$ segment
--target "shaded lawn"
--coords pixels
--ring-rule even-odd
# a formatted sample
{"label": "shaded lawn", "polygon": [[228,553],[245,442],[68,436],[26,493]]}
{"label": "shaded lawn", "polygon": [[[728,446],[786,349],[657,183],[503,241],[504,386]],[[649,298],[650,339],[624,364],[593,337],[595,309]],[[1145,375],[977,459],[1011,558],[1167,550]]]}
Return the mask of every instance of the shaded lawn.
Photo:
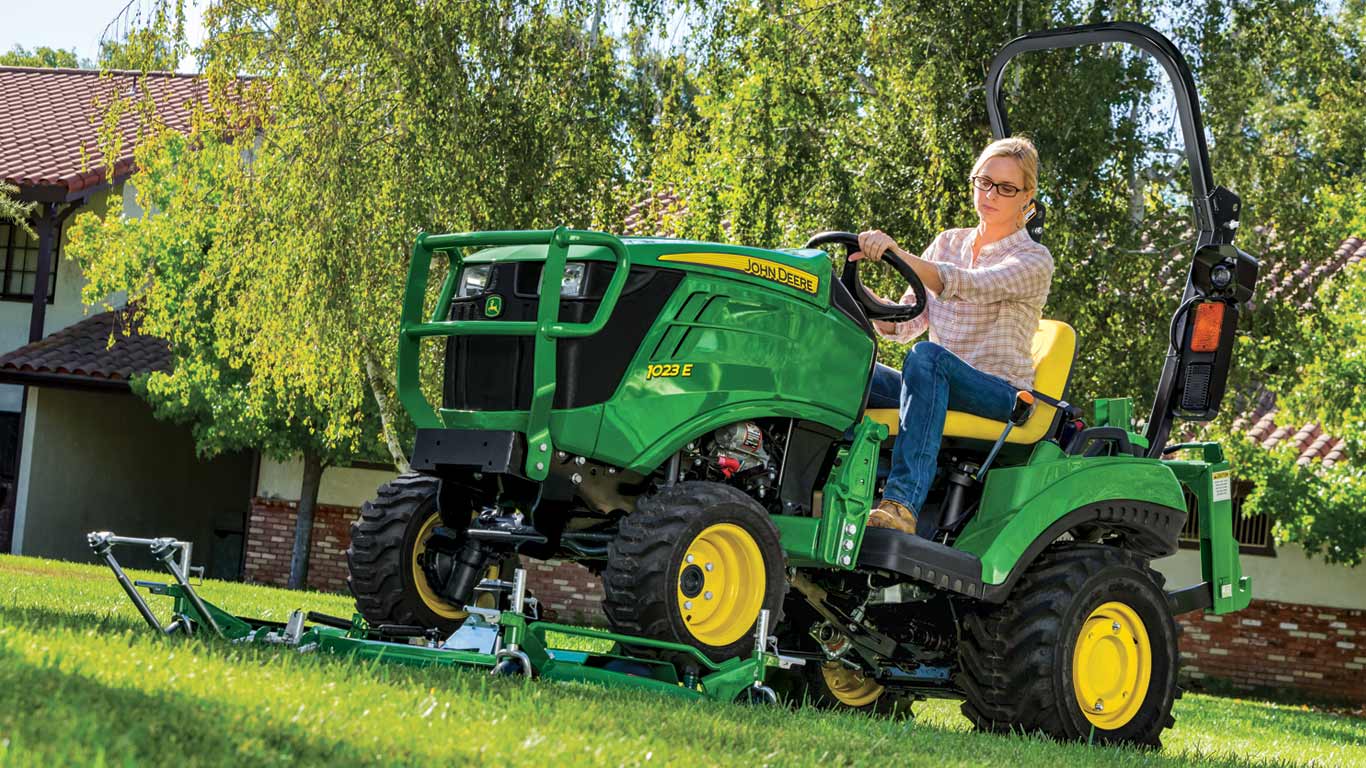
{"label": "shaded lawn", "polygon": [[[1177,703],[1176,723],[1158,754],[972,733],[952,701],[918,704],[916,721],[900,721],[810,709],[796,711],[668,700],[648,694],[578,685],[495,680],[476,671],[407,668],[197,639],[160,640],[146,627],[105,568],[0,555],[0,765],[381,765],[428,764],[755,765],[1062,766],[1366,766],[1366,721],[1262,702],[1189,695]],[[238,613],[282,621],[294,607],[347,616],[353,611],[349,598],[210,581],[200,591],[206,598]],[[154,597],[153,608],[170,601]]]}

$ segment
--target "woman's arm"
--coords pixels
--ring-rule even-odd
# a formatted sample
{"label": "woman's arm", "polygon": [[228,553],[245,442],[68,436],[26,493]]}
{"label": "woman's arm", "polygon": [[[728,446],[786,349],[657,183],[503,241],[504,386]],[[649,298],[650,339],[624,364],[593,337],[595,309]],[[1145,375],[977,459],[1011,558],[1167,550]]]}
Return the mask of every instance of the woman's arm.
{"label": "woman's arm", "polygon": [[[897,245],[891,237],[879,230],[871,230],[859,234],[860,252],[849,255],[851,261],[867,258],[874,260],[880,260],[883,253],[890,250],[905,261],[917,275],[927,290],[939,295],[945,285],[935,264],[925,258],[912,254]],[[926,250],[926,255],[932,253],[939,237]]]}
{"label": "woman's arm", "polygon": [[[907,343],[925,332],[929,326],[929,315],[927,310],[911,320],[897,323],[873,320],[873,327],[883,336],[901,343]],[[864,236],[860,235],[860,252],[850,255],[850,260],[861,260],[868,253],[878,254],[871,260],[880,260],[882,254],[890,247],[910,263],[920,262],[933,271],[933,263],[931,259],[944,233],[940,233],[925,249],[922,257],[917,257],[906,252],[893,242],[889,246],[880,244],[877,240],[865,245]],[[904,304],[914,301],[914,291],[908,288],[897,303]],[[928,290],[933,290],[923,277],[921,270],[916,269],[917,276],[921,276]],[[889,301],[878,294],[873,294],[882,301]],[[883,234],[877,230],[866,234]],[[873,250],[880,245],[880,250]]]}
{"label": "woman's arm", "polygon": [[1011,299],[1020,299],[1048,294],[1051,285],[1053,269],[1052,256],[1044,247],[1037,246],[1023,249],[988,267],[967,269],[946,263],[938,263],[934,265],[939,273],[942,289],[937,295],[946,299],[955,299],[973,303],[991,303]]}

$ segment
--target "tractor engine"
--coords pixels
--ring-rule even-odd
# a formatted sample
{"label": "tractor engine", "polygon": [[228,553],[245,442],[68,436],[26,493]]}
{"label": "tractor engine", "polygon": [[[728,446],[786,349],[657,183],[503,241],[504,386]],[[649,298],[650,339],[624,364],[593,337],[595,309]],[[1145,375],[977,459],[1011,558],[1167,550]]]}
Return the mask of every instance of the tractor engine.
{"label": "tractor engine", "polygon": [[755,421],[736,422],[717,429],[707,436],[688,445],[684,451],[680,475],[682,479],[724,482],[738,488],[762,502],[773,497],[778,480],[787,423],[783,420],[775,423],[762,423]]}

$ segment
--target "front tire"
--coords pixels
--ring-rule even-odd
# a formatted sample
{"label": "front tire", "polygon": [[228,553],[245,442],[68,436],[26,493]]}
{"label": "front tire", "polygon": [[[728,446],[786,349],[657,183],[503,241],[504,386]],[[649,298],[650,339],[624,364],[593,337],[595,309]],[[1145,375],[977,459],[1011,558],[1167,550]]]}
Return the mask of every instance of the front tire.
{"label": "front tire", "polygon": [[1041,732],[1059,740],[1095,740],[1106,743],[1161,747],[1161,732],[1175,723],[1171,711],[1179,694],[1177,628],[1167,606],[1160,579],[1142,557],[1113,547],[1072,545],[1047,551],[1031,566],[1004,604],[968,613],[963,620],[959,682],[967,697],[962,710],[978,729],[1001,732]]}
{"label": "front tire", "polygon": [[418,561],[432,533],[441,523],[436,501],[441,481],[434,477],[409,472],[380,487],[375,499],[362,505],[360,519],[352,524],[350,545],[347,550],[348,586],[356,601],[357,610],[371,625],[388,624],[417,625],[454,633],[468,616],[463,609],[446,601],[431,587]]}
{"label": "front tire", "polygon": [[678,483],[638,502],[637,509],[622,520],[617,537],[609,544],[607,568],[604,572],[605,611],[614,631],[695,646],[710,658],[719,661],[753,652],[755,624],[762,608],[769,611],[771,627],[777,628],[786,591],[785,558],[776,527],[760,504],[733,487],[708,482]]}

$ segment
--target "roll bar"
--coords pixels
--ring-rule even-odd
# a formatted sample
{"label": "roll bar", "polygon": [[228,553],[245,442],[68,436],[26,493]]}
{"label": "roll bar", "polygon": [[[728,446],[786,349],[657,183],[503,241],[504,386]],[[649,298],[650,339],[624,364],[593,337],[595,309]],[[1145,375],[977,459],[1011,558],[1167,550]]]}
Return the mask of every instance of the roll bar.
{"label": "roll bar", "polygon": [[[1175,92],[1177,112],[1191,174],[1192,201],[1198,232],[1193,261],[1179,305],[1187,308],[1193,300],[1213,295],[1196,274],[1201,258],[1222,260],[1226,268],[1238,275],[1239,298],[1221,297],[1230,303],[1230,324],[1236,323],[1236,305],[1251,295],[1258,267],[1255,259],[1232,246],[1239,222],[1241,202],[1237,194],[1214,184],[1194,78],[1185,57],[1167,37],[1145,25],[1129,22],[1108,22],[1029,33],[1010,41],[998,53],[989,67],[986,81],[988,118],[996,140],[1010,135],[1001,88],[1004,70],[1011,60],[1022,53],[1113,42],[1134,45],[1151,55],[1164,69]],[[1161,457],[1175,417],[1208,421],[1218,410],[1232,353],[1232,324],[1217,355],[1201,355],[1169,345],[1146,434],[1149,458]],[[1187,338],[1187,319],[1179,308],[1172,322],[1172,338]],[[1208,382],[1209,390],[1189,403],[1177,391],[1199,390],[1198,381]],[[1204,378],[1186,380],[1194,366],[1203,366]]]}
{"label": "roll bar", "polygon": [[1184,139],[1184,149],[1191,171],[1191,188],[1200,245],[1211,243],[1229,244],[1236,229],[1238,206],[1236,195],[1214,185],[1194,78],[1185,57],[1168,38],[1148,26],[1130,22],[1107,22],[1029,33],[1010,41],[999,51],[989,67],[986,83],[988,115],[994,138],[1000,139],[1010,135],[1001,86],[1006,65],[1021,53],[1112,42],[1126,43],[1142,49],[1154,58],[1165,70],[1175,92],[1178,117]]}

